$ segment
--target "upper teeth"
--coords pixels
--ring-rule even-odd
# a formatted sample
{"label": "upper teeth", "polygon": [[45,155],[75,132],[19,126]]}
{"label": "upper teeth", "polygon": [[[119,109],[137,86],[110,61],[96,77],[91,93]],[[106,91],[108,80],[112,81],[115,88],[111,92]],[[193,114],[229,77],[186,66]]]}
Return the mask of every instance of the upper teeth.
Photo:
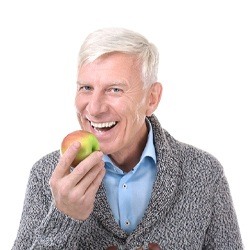
{"label": "upper teeth", "polygon": [[108,128],[116,124],[117,123],[113,121],[113,122],[98,123],[91,122],[91,124],[93,127],[100,128],[107,128],[108,126]]}

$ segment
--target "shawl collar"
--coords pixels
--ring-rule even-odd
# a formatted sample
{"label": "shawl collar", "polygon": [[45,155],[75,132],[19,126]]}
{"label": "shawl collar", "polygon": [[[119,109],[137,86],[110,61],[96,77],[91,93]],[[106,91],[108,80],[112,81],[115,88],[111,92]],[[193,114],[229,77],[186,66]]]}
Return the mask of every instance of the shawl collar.
{"label": "shawl collar", "polygon": [[[178,157],[178,151],[176,146],[172,147],[172,143],[176,143],[170,135],[161,126],[156,117],[153,114],[149,119],[152,125],[153,130],[157,161],[157,173],[156,180],[154,184],[151,199],[148,207],[141,222],[139,224],[134,232],[128,238],[138,237],[138,235],[144,234],[157,223],[158,218],[164,216],[169,210],[174,202],[175,196],[179,186],[181,173],[180,166],[180,157]],[[105,228],[120,238],[126,239],[129,236],[116,223],[106,197],[104,185],[101,185],[96,196],[95,208],[94,209],[93,214],[102,224]]]}

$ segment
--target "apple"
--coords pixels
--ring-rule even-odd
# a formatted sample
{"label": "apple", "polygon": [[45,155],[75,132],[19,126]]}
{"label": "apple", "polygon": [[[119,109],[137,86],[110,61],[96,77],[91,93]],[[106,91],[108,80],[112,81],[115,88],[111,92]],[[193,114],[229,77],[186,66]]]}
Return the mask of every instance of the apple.
{"label": "apple", "polygon": [[75,141],[80,141],[81,145],[79,152],[78,152],[76,157],[72,163],[72,167],[74,167],[79,164],[79,163],[93,152],[96,151],[100,150],[100,148],[98,140],[95,135],[89,132],[82,130],[77,130],[72,132],[65,136],[61,144],[61,154],[63,154],[71,144]]}

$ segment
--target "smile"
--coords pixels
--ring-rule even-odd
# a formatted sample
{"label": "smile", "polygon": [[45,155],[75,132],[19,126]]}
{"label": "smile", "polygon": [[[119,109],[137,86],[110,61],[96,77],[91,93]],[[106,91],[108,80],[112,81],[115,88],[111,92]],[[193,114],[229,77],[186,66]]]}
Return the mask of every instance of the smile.
{"label": "smile", "polygon": [[91,126],[95,129],[99,130],[104,129],[109,129],[113,127],[118,123],[114,121],[111,122],[97,123],[90,121]]}

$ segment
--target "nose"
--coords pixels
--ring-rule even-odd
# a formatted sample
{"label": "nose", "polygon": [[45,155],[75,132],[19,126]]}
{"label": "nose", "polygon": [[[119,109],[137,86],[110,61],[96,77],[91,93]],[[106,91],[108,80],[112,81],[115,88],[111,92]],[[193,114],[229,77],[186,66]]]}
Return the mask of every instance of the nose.
{"label": "nose", "polygon": [[100,115],[100,114],[104,113],[108,110],[108,106],[106,102],[105,97],[104,95],[98,92],[93,92],[89,98],[88,101],[86,108],[87,111],[90,116],[95,116],[95,117]]}

